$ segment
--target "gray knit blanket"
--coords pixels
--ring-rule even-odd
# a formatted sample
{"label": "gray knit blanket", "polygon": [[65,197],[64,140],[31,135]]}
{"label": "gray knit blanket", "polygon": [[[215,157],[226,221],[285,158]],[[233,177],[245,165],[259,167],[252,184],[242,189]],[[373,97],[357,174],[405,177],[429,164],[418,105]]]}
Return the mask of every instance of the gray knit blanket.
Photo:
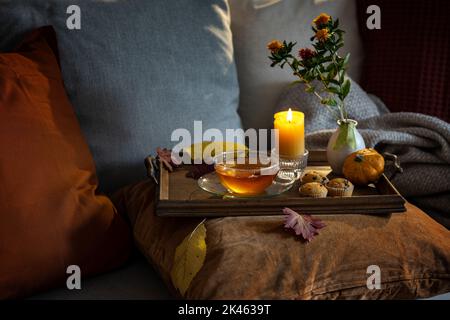
{"label": "gray knit blanket", "polygon": [[[421,208],[436,220],[448,228],[450,227],[450,124],[437,118],[417,113],[391,113],[377,97],[367,94],[353,81],[352,88],[346,101],[349,117],[359,122],[357,128],[364,138],[367,147],[373,147],[381,153],[389,152],[398,156],[403,172],[394,174],[395,166],[387,161],[386,174],[404,197]],[[326,109],[312,95],[305,92],[300,85],[290,88],[284,92],[277,107],[279,110],[291,107],[305,113],[306,139],[307,149],[325,149],[330,136],[336,128],[336,124]]]}

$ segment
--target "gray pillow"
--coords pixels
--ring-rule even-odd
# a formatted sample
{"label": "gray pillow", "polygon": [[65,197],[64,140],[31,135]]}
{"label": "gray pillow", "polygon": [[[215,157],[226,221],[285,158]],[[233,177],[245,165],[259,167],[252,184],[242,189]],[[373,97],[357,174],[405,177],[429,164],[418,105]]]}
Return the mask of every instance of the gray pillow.
{"label": "gray pillow", "polygon": [[[170,141],[172,131],[177,128],[184,128],[193,131],[193,120],[203,120],[203,130],[210,128],[240,128],[240,122],[237,110],[239,90],[234,62],[228,3],[224,0],[175,0],[79,1],[75,0],[41,1],[0,1],[0,50],[11,48],[25,32],[42,25],[53,25],[57,34],[63,75],[66,88],[96,162],[101,190],[108,192],[145,176],[144,158],[158,146],[171,147],[176,143]],[[78,5],[81,9],[81,30],[69,30],[66,26],[66,21],[69,16],[66,12],[68,5]]]}
{"label": "gray pillow", "polygon": [[352,54],[349,73],[354,79],[358,80],[360,65],[363,57],[357,21],[355,0],[341,0],[337,1],[322,0],[230,0],[231,19],[240,88],[240,95],[239,112],[242,118],[244,127],[265,128],[273,128],[273,112],[279,97],[284,88],[294,79],[292,75],[287,69],[271,68],[268,57],[269,53],[266,47],[267,43],[273,39],[293,41],[298,42],[297,49],[310,45],[310,38],[312,33],[311,26],[312,19],[320,13],[325,12],[340,19],[342,26],[346,31],[345,38],[345,49]]}

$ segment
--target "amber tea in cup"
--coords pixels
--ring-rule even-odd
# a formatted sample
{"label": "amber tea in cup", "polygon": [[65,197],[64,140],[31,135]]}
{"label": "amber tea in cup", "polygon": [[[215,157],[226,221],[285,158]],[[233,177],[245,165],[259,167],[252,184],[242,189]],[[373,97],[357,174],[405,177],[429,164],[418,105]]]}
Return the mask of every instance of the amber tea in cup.
{"label": "amber tea in cup", "polygon": [[215,159],[215,171],[220,180],[222,185],[230,192],[242,195],[255,195],[262,194],[273,182],[279,170],[278,159],[262,152],[244,151],[236,152],[225,152],[219,155]]}

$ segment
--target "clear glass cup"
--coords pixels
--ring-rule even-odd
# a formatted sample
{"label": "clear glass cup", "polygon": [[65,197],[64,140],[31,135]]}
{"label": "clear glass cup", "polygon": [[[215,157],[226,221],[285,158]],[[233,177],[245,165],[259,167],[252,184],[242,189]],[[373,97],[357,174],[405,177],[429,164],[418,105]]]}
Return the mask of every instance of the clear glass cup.
{"label": "clear glass cup", "polygon": [[279,158],[275,155],[257,151],[233,151],[229,152],[223,152],[214,158],[214,165],[215,171],[222,184],[229,192],[242,195],[255,195],[264,193],[267,188],[271,186],[280,169]]}

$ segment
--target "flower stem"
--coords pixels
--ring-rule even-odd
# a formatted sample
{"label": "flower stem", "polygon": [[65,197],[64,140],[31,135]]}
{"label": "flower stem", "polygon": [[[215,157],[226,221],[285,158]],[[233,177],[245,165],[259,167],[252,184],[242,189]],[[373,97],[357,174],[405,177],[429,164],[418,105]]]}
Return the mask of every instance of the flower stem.
{"label": "flower stem", "polygon": [[[344,100],[343,100],[339,98],[339,99],[341,102],[341,106],[338,108],[340,112],[341,120],[344,120],[348,117],[347,112],[345,108],[345,105]],[[335,50],[329,49],[332,56],[332,60],[337,70],[339,70],[339,66],[336,60],[336,58],[340,58],[340,57]],[[342,85],[344,84],[339,80],[339,89],[342,94],[343,89]],[[340,77],[339,74],[338,72],[338,76]]]}
{"label": "flower stem", "polygon": [[294,75],[298,76],[300,79],[305,85],[308,89],[312,90],[313,94],[321,101],[323,100],[323,97],[315,90],[313,88],[310,84],[310,83],[306,81],[300,73],[298,73],[291,63],[286,59],[285,58],[286,63],[290,66],[293,71],[294,69]]}
{"label": "flower stem", "polygon": [[[324,99],[311,85],[308,81],[305,80],[301,74],[297,72],[297,71],[290,62],[287,58],[284,58],[285,62],[290,66],[293,71],[294,69],[294,75],[295,75],[300,78],[300,79],[305,85],[309,90],[311,90],[314,95],[318,98],[321,103]],[[332,115],[334,117],[335,117],[337,121],[339,118],[339,117],[336,113],[329,105],[325,104],[324,105],[329,111]],[[341,114],[341,119],[343,119],[342,116],[342,111]]]}

